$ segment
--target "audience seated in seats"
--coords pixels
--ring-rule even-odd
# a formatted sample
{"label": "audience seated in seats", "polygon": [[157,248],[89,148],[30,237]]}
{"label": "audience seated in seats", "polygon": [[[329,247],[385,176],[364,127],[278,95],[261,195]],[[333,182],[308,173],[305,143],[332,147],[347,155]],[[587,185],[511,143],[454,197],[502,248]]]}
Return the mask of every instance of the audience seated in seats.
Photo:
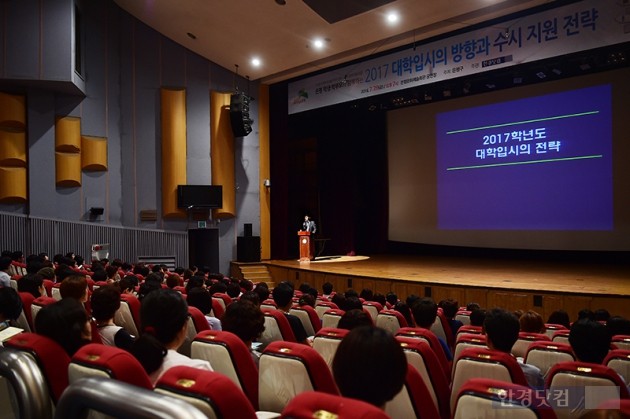
{"label": "audience seated in seats", "polygon": [[376,292],[373,297],[373,301],[378,302],[385,310],[387,307],[387,302],[384,294],[383,294]]}
{"label": "audience seated in seats", "polygon": [[156,274],[150,273],[140,285],[138,291],[138,298],[141,302],[145,298],[151,293],[156,291],[162,289],[161,278]]}
{"label": "audience seated in seats", "polygon": [[179,275],[175,274],[169,274],[166,279],[166,283],[167,287],[173,289],[176,287],[180,286],[180,279]]}
{"label": "audience seated in seats", "polygon": [[620,316],[612,316],[606,323],[606,327],[608,330],[610,336],[623,335],[630,335],[630,320]]}
{"label": "audience seated in seats", "polygon": [[141,308],[141,317],[142,331],[140,337],[132,344],[131,352],[140,362],[149,375],[154,385],[162,374],[170,368],[177,365],[184,365],[207,370],[212,370],[210,363],[204,360],[191,359],[177,352],[177,350],[186,339],[189,313],[187,304],[180,293],[169,289],[159,289],[149,293],[142,301]]}
{"label": "audience seated in seats", "polygon": [[363,309],[363,305],[359,297],[354,296],[350,295],[352,296],[346,296],[345,302],[344,306],[339,308],[346,310],[344,311],[347,311],[355,309]]}
{"label": "audience seated in seats", "polygon": [[569,338],[569,342],[578,361],[587,363],[602,364],[610,349],[611,337],[605,325],[586,317],[573,323],[570,330]]}
{"label": "audience seated in seats", "polygon": [[453,335],[453,338],[455,338],[459,329],[464,324],[460,321],[455,319],[456,314],[459,308],[459,304],[458,301],[449,298],[439,302],[438,307],[442,308],[443,313],[447,319]]}
{"label": "audience seated in seats", "polygon": [[[495,308],[487,312],[483,326],[486,337],[486,343],[489,349],[498,351],[510,354],[513,346],[518,338],[520,326],[519,321],[514,314],[499,308]],[[540,369],[532,365],[526,364],[521,359],[517,359],[520,366],[530,387],[537,388],[543,388],[544,382]]]}
{"label": "audience seated in seats", "polygon": [[336,352],[332,365],[333,375],[341,394],[345,397],[361,400],[382,408],[400,392],[404,384],[407,371],[407,359],[399,342],[388,332],[382,329],[370,326],[362,326],[352,330],[343,338]]}
{"label": "audience seated in seats", "polygon": [[212,308],[212,300],[209,293],[205,287],[194,287],[188,291],[186,300],[188,305],[199,309],[204,315],[211,330],[222,330],[222,324],[219,319],[210,315]]}
{"label": "audience seated in seats", "polygon": [[306,293],[301,296],[298,301],[298,305],[301,306],[307,305],[314,308],[316,303],[316,299],[310,293]]}
{"label": "audience seated in seats", "polygon": [[361,298],[366,301],[373,301],[373,298],[374,294],[372,290],[368,288],[363,288],[365,289],[362,289],[359,295],[359,298]]}
{"label": "audience seated in seats", "polygon": [[44,306],[38,313],[35,319],[35,329],[37,334],[45,336],[57,342],[66,352],[71,358],[78,349],[87,344],[91,343],[92,337],[90,319],[82,304],[76,298],[65,298],[52,304]]}
{"label": "audience seated in seats", "polygon": [[346,299],[345,295],[341,293],[336,293],[331,297],[330,302],[336,305],[338,308],[343,310],[343,307],[345,307]]}
{"label": "audience seated in seats", "polygon": [[240,298],[239,297],[239,301],[248,301],[255,305],[256,306],[260,307],[261,302],[259,296],[260,295],[253,290],[252,291],[248,291],[242,294]]}
{"label": "audience seated in seats", "polygon": [[101,286],[93,292],[91,298],[92,317],[95,319],[99,334],[103,344],[110,346],[115,346],[126,350],[130,349],[134,341],[134,337],[127,332],[123,327],[114,324],[114,319],[116,311],[120,308],[121,302],[121,295],[119,289],[114,285]]}
{"label": "audience seated in seats", "polygon": [[594,320],[597,321],[601,322],[605,324],[610,318],[611,316],[608,310],[601,308],[594,311]]}
{"label": "audience seated in seats", "polygon": [[203,276],[197,275],[193,275],[188,281],[185,286],[186,292],[187,295],[192,289],[197,288],[205,288],[205,279]]}
{"label": "audience seated in seats", "polygon": [[6,287],[10,287],[11,274],[9,273],[12,261],[11,257],[4,256],[0,258],[0,286]]}
{"label": "audience seated in seats", "polygon": [[338,324],[336,328],[350,330],[362,326],[373,326],[373,322],[371,316],[363,310],[354,309],[345,312],[341,317]]}
{"label": "audience seated in seats", "polygon": [[241,288],[238,282],[231,281],[227,286],[226,294],[228,294],[232,300],[236,299],[240,296],[241,292]]}
{"label": "audience seated in seats", "polygon": [[521,332],[534,333],[545,333],[546,328],[545,327],[544,321],[541,315],[535,311],[529,310],[522,314],[519,319],[520,329]]}
{"label": "audience seated in seats", "polygon": [[398,301],[398,295],[393,292],[388,292],[386,295],[386,304],[390,304],[388,308],[392,309]]}
{"label": "audience seated in seats", "polygon": [[[23,307],[21,298],[16,290],[10,287],[0,287],[0,331],[3,330],[12,325],[11,322],[17,320],[20,316]],[[3,344],[0,341],[0,346]]]}
{"label": "audience seated in seats", "polygon": [[332,297],[333,289],[333,284],[329,282],[325,282],[322,286],[322,297],[328,300]]}
{"label": "audience seated in seats", "polygon": [[[431,297],[424,297],[415,302],[412,308],[413,316],[417,327],[430,330],[437,316],[438,306]],[[446,342],[442,338],[438,337],[438,340],[444,351],[444,353],[448,361],[452,361],[452,354]]]}
{"label": "audience seated in seats", "polygon": [[585,319],[593,320],[595,319],[595,315],[593,311],[587,308],[584,308],[578,312],[578,320]]}
{"label": "audience seated in seats", "polygon": [[88,285],[85,276],[79,275],[72,275],[65,278],[61,284],[59,289],[62,300],[69,297],[75,299],[82,303],[87,302],[88,298]]}
{"label": "audience seated in seats", "polygon": [[139,283],[138,278],[134,275],[126,275],[117,284],[120,289],[121,294],[135,294],[135,290]]}
{"label": "audience seated in seats", "polygon": [[470,325],[472,326],[476,326],[480,327],[483,326],[485,319],[486,314],[486,310],[478,308],[473,310],[472,310],[470,314]]}
{"label": "audience seated in seats", "polygon": [[260,308],[249,301],[241,299],[232,303],[226,308],[226,312],[222,318],[223,330],[233,333],[243,341],[250,351],[253,360],[258,365],[261,353],[252,348],[252,342],[259,338],[265,329],[265,322],[264,315]]}
{"label": "audience seated in seats", "polygon": [[34,273],[29,273],[20,279],[17,283],[19,292],[26,292],[31,294],[36,298],[46,294],[43,282],[43,278],[41,275]]}
{"label": "audience seated in seats", "polygon": [[264,301],[269,298],[270,294],[270,292],[268,286],[265,282],[260,282],[262,283],[257,284],[253,291],[257,293],[259,297],[260,302]]}
{"label": "audience seated in seats", "polygon": [[562,325],[568,329],[570,329],[570,319],[568,314],[565,310],[559,309],[554,311],[550,314],[546,323]]}
{"label": "audience seated in seats", "polygon": [[415,325],[411,311],[410,306],[406,303],[400,301],[394,305],[393,309],[401,313],[405,319],[407,323],[407,327],[414,327]]}
{"label": "audience seated in seats", "polygon": [[274,300],[278,306],[278,310],[282,311],[282,312],[288,320],[297,342],[299,343],[310,344],[307,338],[307,334],[299,318],[288,313],[293,303],[292,299],[294,292],[293,286],[288,281],[283,281],[274,288],[272,294]]}

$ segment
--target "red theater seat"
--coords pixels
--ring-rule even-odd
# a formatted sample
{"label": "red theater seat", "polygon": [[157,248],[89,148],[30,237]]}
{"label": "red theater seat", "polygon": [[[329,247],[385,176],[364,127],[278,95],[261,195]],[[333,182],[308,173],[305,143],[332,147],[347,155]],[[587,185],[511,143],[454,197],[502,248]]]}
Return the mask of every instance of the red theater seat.
{"label": "red theater seat", "polygon": [[283,410],[280,418],[289,419],[335,418],[342,419],[388,419],[389,417],[384,411],[377,407],[365,402],[354,399],[346,398],[342,396],[313,391],[304,392],[294,397]]}
{"label": "red theater seat", "polygon": [[400,392],[390,401],[385,404],[385,412],[393,418],[403,418],[434,419],[440,417],[439,412],[434,404],[427,386],[420,375],[417,370],[408,364],[407,373],[404,385]]}

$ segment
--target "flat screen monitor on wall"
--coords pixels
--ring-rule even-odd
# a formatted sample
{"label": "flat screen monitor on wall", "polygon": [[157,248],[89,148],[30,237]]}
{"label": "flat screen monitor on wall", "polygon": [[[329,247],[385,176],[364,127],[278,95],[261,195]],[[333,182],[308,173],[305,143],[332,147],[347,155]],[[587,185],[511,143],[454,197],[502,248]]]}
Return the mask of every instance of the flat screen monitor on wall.
{"label": "flat screen monitor on wall", "polygon": [[630,251],[630,164],[629,119],[627,114],[630,104],[629,68],[482,94],[388,112],[389,232],[390,241],[441,245],[517,249]]}
{"label": "flat screen monitor on wall", "polygon": [[178,185],[177,193],[178,199],[178,208],[206,208],[213,209],[222,208],[222,185]]}

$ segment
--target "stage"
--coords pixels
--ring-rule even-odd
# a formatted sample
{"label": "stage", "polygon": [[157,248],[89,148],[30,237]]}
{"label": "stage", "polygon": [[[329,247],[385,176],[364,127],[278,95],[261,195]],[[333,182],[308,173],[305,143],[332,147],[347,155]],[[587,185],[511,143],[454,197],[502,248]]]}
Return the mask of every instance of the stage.
{"label": "stage", "polygon": [[401,299],[409,294],[428,295],[437,300],[445,298],[456,298],[462,305],[473,300],[487,307],[500,306],[510,309],[534,309],[545,315],[558,308],[565,308],[573,317],[582,308],[606,308],[614,315],[622,315],[630,318],[630,264],[576,261],[439,256],[378,255],[360,256],[331,256],[319,257],[309,263],[300,263],[296,260],[271,260],[263,262],[271,272],[275,282],[286,279],[298,284],[307,282],[321,290],[321,284],[327,281],[334,283],[336,291],[345,291],[348,287],[359,291],[363,288],[370,288],[377,293],[396,292]]}

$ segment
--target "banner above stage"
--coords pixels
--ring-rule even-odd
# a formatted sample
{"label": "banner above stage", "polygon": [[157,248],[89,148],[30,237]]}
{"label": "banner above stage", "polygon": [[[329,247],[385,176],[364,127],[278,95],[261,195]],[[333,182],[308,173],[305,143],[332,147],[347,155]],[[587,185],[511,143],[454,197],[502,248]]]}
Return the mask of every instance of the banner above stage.
{"label": "banner above stage", "polygon": [[377,95],[516,65],[630,41],[630,0],[584,0],[578,2],[515,19],[447,38],[409,48],[289,83],[288,90],[288,109],[291,114]]}

